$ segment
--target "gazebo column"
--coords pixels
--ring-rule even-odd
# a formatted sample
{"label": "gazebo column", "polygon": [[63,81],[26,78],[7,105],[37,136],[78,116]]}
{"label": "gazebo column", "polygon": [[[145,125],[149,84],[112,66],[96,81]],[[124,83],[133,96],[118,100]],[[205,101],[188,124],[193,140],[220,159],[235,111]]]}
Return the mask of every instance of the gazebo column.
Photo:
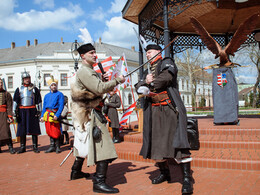
{"label": "gazebo column", "polygon": [[[169,39],[170,35],[169,29],[168,26],[168,0],[164,0],[163,13],[164,29],[164,46],[168,45],[170,41]],[[165,57],[170,57],[170,47],[169,47],[165,49]]]}

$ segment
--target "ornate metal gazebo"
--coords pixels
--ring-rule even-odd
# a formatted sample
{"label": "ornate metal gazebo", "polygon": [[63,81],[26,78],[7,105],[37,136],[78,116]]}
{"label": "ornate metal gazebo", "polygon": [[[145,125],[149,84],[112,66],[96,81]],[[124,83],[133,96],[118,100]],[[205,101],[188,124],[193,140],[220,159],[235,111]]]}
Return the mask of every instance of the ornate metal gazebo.
{"label": "ornate metal gazebo", "polygon": [[[248,17],[255,13],[259,13],[260,7],[260,0],[128,0],[122,12],[123,18],[132,22],[139,26],[139,32],[148,42],[151,41],[167,46],[171,40],[175,39],[171,46],[165,49],[165,56],[168,57],[192,47],[203,49],[206,48],[204,43],[200,39],[191,25],[190,18],[194,17],[199,20],[214,39],[218,42],[220,46],[224,47],[229,43],[240,24],[244,22]],[[219,123],[231,122],[238,123],[236,110],[238,109],[237,103],[230,98],[226,98],[224,102],[216,102],[216,106],[214,106],[214,122]],[[222,74],[226,69],[231,72],[223,74],[229,78],[230,84],[222,90],[217,87],[213,87],[215,91],[215,97],[221,90],[221,100],[225,97],[237,97],[236,83],[232,71],[228,68],[224,69],[219,70],[219,72],[215,71],[216,76],[214,78]],[[255,29],[245,42],[240,47],[240,49],[248,45],[257,43],[255,35],[259,36],[260,30],[260,21],[258,21]],[[143,55],[141,45],[139,47],[140,56],[139,59],[139,63],[143,64]],[[228,119],[224,116],[233,114],[232,119]],[[140,70],[140,79],[143,75],[143,67]],[[225,113],[221,113],[224,109]],[[228,107],[231,109],[226,109]]]}
{"label": "ornate metal gazebo", "polygon": [[[222,47],[228,44],[240,24],[253,13],[259,12],[260,8],[260,0],[128,0],[122,12],[123,18],[139,25],[139,33],[148,41],[152,41],[162,45],[166,45],[177,36],[176,40],[168,50],[166,49],[165,55],[173,55],[174,53],[178,53],[188,48],[194,47],[203,49],[205,46],[193,29],[190,22],[190,17],[193,16],[199,20],[213,37]],[[255,30],[241,47],[242,48],[249,44],[256,43],[254,36],[256,33],[260,31],[260,21],[259,21]],[[141,59],[142,64],[142,55],[140,55]]]}

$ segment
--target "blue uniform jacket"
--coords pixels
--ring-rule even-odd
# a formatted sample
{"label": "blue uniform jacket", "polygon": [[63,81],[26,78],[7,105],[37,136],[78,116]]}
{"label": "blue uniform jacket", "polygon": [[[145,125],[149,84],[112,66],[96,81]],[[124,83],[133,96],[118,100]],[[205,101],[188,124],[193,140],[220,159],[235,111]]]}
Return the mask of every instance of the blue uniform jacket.
{"label": "blue uniform jacket", "polygon": [[56,113],[54,114],[59,118],[61,115],[61,113],[64,107],[64,94],[59,91],[54,91],[56,92],[51,92],[45,95],[43,104],[43,108],[41,116],[42,118],[43,116],[46,111],[46,109],[58,109]]}

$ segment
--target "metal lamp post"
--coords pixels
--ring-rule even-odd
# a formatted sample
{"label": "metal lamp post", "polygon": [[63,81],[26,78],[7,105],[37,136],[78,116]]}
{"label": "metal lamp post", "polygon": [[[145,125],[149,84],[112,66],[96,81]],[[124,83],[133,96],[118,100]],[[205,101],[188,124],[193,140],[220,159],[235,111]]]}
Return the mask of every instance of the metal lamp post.
{"label": "metal lamp post", "polygon": [[42,76],[41,75],[41,71],[39,69],[37,78],[38,80],[38,86],[40,92],[41,90],[41,82]]}
{"label": "metal lamp post", "polygon": [[80,45],[79,44],[76,39],[75,42],[72,43],[71,50],[72,57],[74,61],[75,65],[74,67],[75,71],[75,73],[78,69],[78,62],[80,58],[80,56],[77,50]]}

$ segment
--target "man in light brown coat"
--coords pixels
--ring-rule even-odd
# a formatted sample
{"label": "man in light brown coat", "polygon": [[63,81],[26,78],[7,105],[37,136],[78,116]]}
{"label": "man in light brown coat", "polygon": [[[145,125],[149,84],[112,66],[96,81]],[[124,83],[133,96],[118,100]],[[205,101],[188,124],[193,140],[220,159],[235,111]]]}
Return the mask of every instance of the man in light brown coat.
{"label": "man in light brown coat", "polygon": [[[72,111],[72,116],[75,130],[74,135],[74,155],[76,158],[72,167],[71,180],[90,176],[88,174],[81,171],[84,159],[87,157],[87,164],[88,166],[96,164],[96,172],[93,177],[93,191],[101,193],[118,193],[119,189],[113,188],[106,184],[106,178],[108,163],[110,163],[117,158],[116,151],[110,135],[106,127],[106,122],[105,118],[102,114],[101,109],[103,101],[103,95],[108,92],[114,89],[115,86],[125,81],[125,77],[121,76],[110,81],[104,82],[108,77],[108,73],[101,76],[93,70],[93,66],[96,62],[97,55],[94,47],[91,43],[82,45],[77,49],[82,59],[82,66],[76,74],[75,83],[71,85]],[[93,129],[97,130],[97,129],[101,130],[99,137],[93,138]]]}

